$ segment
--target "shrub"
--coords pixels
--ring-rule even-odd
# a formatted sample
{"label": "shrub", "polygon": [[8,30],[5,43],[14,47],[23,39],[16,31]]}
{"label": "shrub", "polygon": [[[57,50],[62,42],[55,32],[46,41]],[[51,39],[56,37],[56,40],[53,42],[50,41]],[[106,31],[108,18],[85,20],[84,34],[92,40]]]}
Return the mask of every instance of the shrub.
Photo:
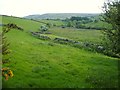
{"label": "shrub", "polygon": [[42,25],[40,28],[41,31],[44,32],[48,30],[48,27]]}

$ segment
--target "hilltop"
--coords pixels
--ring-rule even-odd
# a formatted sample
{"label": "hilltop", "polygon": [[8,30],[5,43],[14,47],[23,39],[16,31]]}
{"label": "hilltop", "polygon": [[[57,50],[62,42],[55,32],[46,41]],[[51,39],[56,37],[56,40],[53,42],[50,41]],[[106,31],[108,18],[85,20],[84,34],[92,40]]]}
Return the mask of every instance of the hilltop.
{"label": "hilltop", "polygon": [[24,17],[24,18],[31,19],[64,19],[69,18],[73,16],[87,17],[98,16],[99,14],[98,13],[94,14],[90,13],[45,13],[47,14],[37,15],[39,14],[33,15],[29,15]]}

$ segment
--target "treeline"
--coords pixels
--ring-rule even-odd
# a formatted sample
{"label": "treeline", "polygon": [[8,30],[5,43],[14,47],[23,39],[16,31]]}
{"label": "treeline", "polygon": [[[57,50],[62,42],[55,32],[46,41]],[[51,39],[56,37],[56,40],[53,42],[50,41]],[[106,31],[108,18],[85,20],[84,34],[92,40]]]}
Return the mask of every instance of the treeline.
{"label": "treeline", "polygon": [[71,17],[70,20],[72,21],[76,20],[77,21],[92,21],[87,17]]}
{"label": "treeline", "polygon": [[[50,27],[63,27],[61,28],[71,27],[79,29],[88,29],[103,30],[107,30],[108,28],[112,28],[108,25],[104,25],[104,22],[101,21],[98,15],[98,17],[78,17],[72,16],[74,17],[63,19],[65,20],[55,19],[43,19],[46,20],[52,20],[50,21],[52,22],[48,22],[39,20],[30,19],[33,21],[37,21],[36,22],[42,23],[47,26]],[[58,21],[58,23],[54,23],[52,21]],[[60,25],[59,23],[59,21],[63,23]],[[59,24],[58,26],[57,24],[58,24]]]}
{"label": "treeline", "polygon": [[103,29],[105,30],[108,28],[104,27],[100,26],[102,27],[98,26],[90,25],[87,24],[94,23],[92,24],[99,23],[100,20],[98,19],[93,18],[95,17],[73,17],[75,16],[72,17],[68,19],[68,18],[64,20],[63,20],[66,24],[62,26],[63,28],[68,27],[72,27],[80,29],[90,29],[103,30]]}

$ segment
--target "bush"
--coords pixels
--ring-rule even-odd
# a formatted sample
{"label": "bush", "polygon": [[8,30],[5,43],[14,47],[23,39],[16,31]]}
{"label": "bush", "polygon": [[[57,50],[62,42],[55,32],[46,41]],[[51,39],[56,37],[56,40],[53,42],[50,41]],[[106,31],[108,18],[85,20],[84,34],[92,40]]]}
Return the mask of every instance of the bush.
{"label": "bush", "polygon": [[40,29],[43,33],[44,32],[48,30],[48,27],[44,26],[41,26]]}

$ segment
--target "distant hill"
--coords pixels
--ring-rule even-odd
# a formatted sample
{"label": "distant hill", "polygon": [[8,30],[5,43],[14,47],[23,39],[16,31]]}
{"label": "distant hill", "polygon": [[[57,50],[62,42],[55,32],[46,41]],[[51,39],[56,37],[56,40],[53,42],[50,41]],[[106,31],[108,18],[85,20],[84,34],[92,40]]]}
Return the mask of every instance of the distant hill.
{"label": "distant hill", "polygon": [[47,14],[37,15],[39,14],[33,15],[29,15],[24,17],[24,18],[31,19],[62,19],[69,18],[73,16],[77,16],[86,17],[90,17],[100,15],[98,13],[92,14],[94,13],[45,13]]}

